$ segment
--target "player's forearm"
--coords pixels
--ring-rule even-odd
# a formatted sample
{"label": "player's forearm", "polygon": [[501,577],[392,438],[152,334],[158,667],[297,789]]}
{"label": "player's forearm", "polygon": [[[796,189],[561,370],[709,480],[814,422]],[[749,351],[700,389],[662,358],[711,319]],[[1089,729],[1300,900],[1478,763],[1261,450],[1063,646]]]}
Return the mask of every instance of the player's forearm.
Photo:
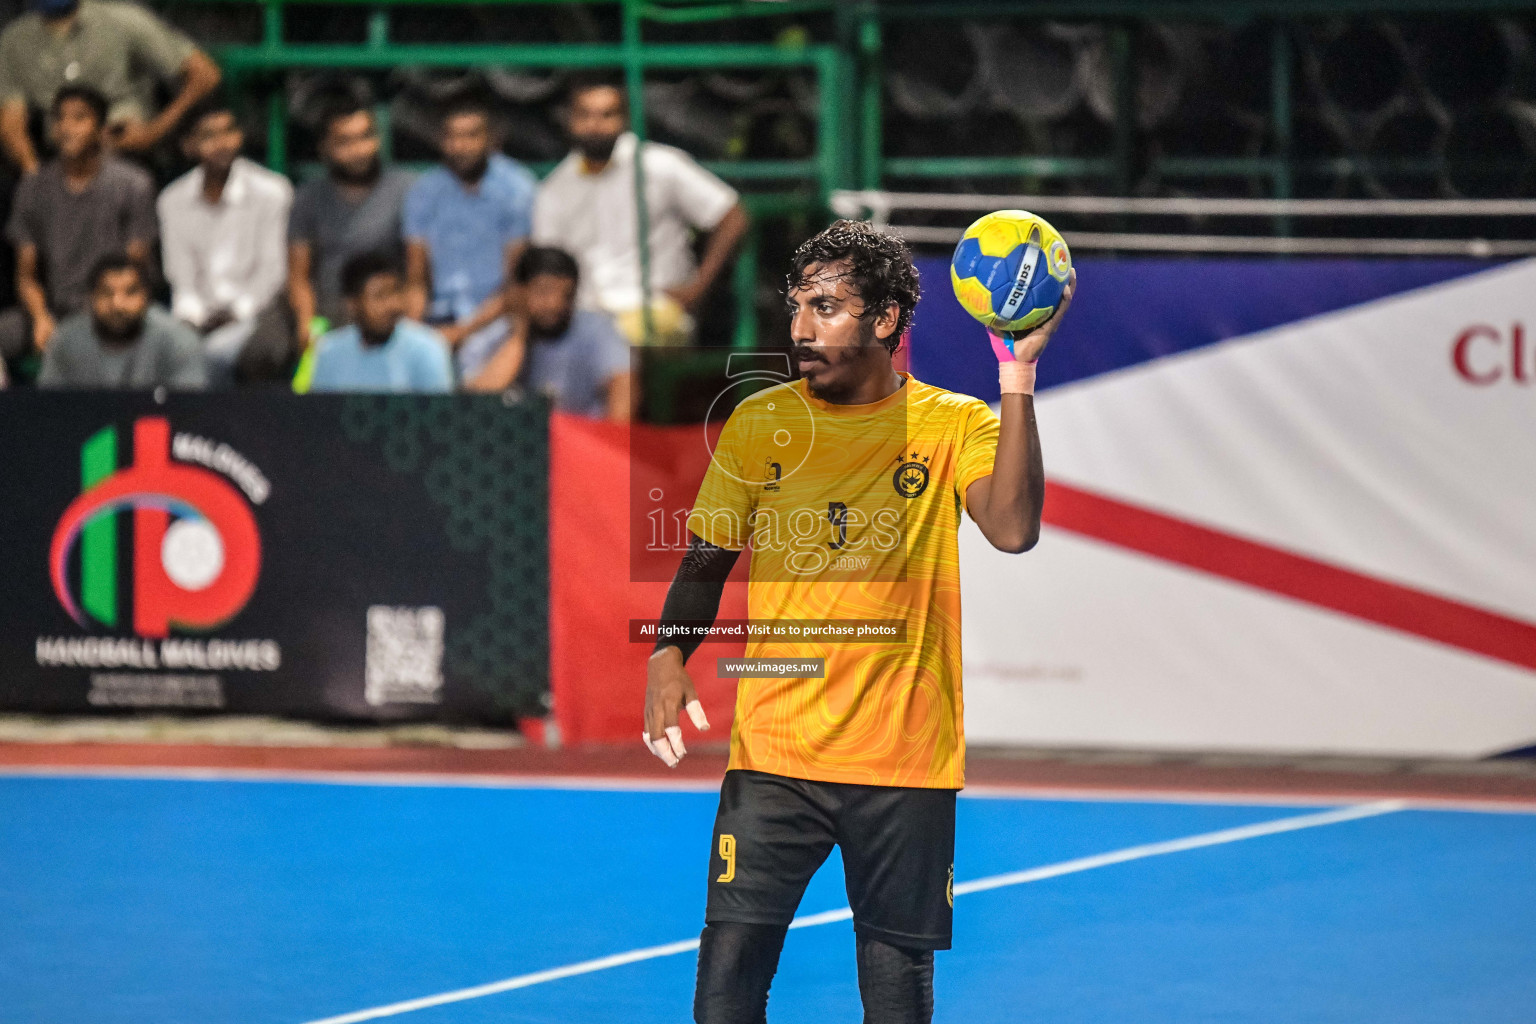
{"label": "player's forearm", "polygon": [[688,633],[713,624],[716,618],[725,583],[740,553],[713,545],[694,535],[690,535],[690,545],[682,560],[666,597],[659,622],[661,635],[656,644],[656,651],[669,646],[678,648],[685,663],[703,640]]}
{"label": "player's forearm", "polygon": [[658,651],[668,646],[678,648],[683,661],[687,661],[702,643],[702,638],[693,634],[712,626],[717,616],[724,587],[724,579],[717,582],[686,582],[675,578],[669,589],[658,624],[658,639],[654,649]]}
{"label": "player's forearm", "polygon": [[1017,553],[1029,550],[1039,539],[1044,493],[1043,458],[1035,414],[1033,396],[1024,394],[1006,394],[1002,395],[998,446],[981,516],[973,516],[991,544],[1001,550]]}
{"label": "player's forearm", "polygon": [[1043,510],[1045,479],[1034,402],[1038,360],[1070,307],[1076,288],[1077,272],[1071,271],[1059,305],[1045,323],[1021,335],[988,332],[999,362],[1000,408],[999,437],[992,475],[974,483],[966,498],[974,519],[990,543],[1000,550],[1017,553],[1029,550],[1038,542]]}

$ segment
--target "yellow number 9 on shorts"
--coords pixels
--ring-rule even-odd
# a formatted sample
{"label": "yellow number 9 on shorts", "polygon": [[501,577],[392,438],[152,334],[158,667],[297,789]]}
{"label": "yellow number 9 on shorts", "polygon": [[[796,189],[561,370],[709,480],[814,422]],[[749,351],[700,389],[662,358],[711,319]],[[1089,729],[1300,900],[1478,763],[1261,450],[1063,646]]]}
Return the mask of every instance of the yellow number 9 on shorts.
{"label": "yellow number 9 on shorts", "polygon": [[715,880],[720,883],[728,883],[734,880],[736,869],[736,841],[734,836],[730,834],[721,834],[719,838],[719,854],[725,863],[725,871]]}

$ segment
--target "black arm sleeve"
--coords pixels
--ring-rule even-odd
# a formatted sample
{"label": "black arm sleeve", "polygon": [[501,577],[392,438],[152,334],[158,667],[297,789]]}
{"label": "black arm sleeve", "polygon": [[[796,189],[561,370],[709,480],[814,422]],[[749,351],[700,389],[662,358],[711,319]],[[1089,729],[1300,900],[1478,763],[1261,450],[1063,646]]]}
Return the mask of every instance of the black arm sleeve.
{"label": "black arm sleeve", "polygon": [[[654,650],[669,646],[678,647],[685,662],[702,642],[702,638],[685,635],[688,629],[708,626],[714,624],[726,580],[741,552],[716,546],[690,533],[690,542],[667,593],[659,623],[662,633]],[[684,633],[668,636],[668,628]]]}

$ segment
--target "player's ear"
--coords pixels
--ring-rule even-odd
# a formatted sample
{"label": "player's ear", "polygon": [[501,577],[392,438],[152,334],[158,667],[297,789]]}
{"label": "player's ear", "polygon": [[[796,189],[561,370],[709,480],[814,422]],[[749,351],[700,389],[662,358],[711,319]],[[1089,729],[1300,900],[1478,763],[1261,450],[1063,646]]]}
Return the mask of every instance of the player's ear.
{"label": "player's ear", "polygon": [[900,318],[900,309],[898,304],[893,301],[887,305],[875,321],[875,334],[878,339],[883,341],[889,338],[894,334]]}

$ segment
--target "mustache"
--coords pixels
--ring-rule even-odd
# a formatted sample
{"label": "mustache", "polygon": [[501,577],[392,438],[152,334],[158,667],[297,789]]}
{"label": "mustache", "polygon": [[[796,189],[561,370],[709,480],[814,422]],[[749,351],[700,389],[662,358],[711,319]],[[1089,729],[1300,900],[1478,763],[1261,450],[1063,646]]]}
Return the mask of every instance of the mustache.
{"label": "mustache", "polygon": [[333,164],[330,169],[333,176],[338,180],[346,184],[371,184],[381,176],[382,168],[382,158],[375,156],[365,168],[356,169],[340,164]]}
{"label": "mustache", "polygon": [[142,333],[144,325],[144,318],[105,320],[93,317],[93,325],[103,341],[120,343],[136,341]]}
{"label": "mustache", "polygon": [[829,359],[824,353],[807,345],[795,344],[792,350],[793,355],[797,362],[813,362],[828,363]]}
{"label": "mustache", "polygon": [[593,159],[607,159],[612,155],[618,140],[618,136],[595,136],[583,135],[573,137],[573,145],[586,156]]}

